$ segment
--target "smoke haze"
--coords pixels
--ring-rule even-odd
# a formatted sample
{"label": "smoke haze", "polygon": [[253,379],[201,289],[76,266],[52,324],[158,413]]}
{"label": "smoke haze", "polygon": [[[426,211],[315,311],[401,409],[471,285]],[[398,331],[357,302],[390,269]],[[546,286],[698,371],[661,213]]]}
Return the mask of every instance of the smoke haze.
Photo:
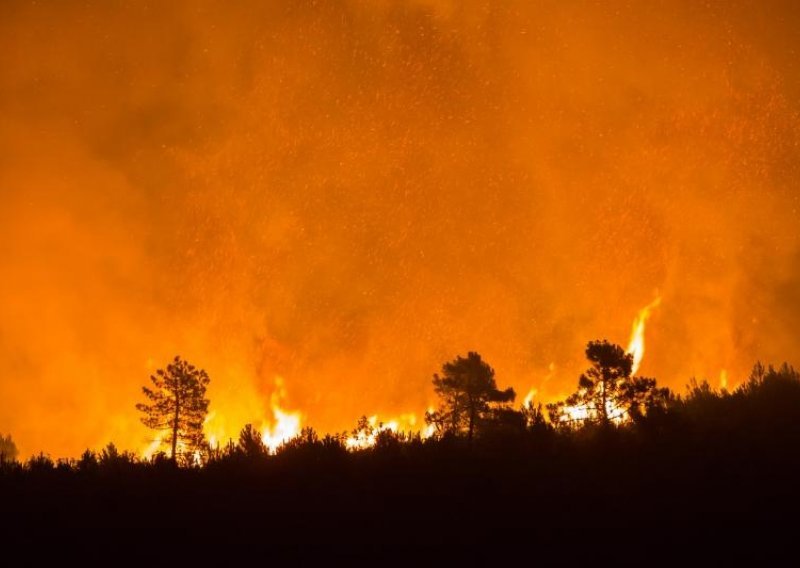
{"label": "smoke haze", "polygon": [[605,338],[625,345],[636,313],[660,294],[662,301],[647,323],[647,352],[640,372],[680,391],[692,375],[716,383],[723,368],[735,384],[756,360],[800,362],[800,171],[800,7],[793,1],[658,2],[422,1],[58,2],[46,4],[9,0],[0,7],[0,432],[11,433],[24,455],[41,450],[68,456],[111,441],[138,450],[151,438],[133,408],[150,373],[178,353],[210,373],[211,409],[228,434],[263,417],[278,376],[285,378],[287,403],[323,432],[352,427],[360,414],[422,413],[433,400],[430,378],[446,360],[475,349],[496,369],[499,386],[514,386],[521,395],[534,386],[544,402],[573,390],[587,340]]}

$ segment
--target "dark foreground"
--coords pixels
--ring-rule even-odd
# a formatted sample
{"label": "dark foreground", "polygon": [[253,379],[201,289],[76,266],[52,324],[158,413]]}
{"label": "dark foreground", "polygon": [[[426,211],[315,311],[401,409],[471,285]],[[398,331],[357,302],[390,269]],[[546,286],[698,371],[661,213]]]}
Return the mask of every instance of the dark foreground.
{"label": "dark foreground", "polygon": [[2,520],[0,566],[81,565],[258,565],[337,566],[349,558],[384,565],[429,566],[521,564],[614,566],[619,565],[723,565],[723,560],[760,565],[797,564],[800,535],[800,374],[788,369],[759,375],[732,393],[713,391],[704,384],[623,426],[588,426],[578,429],[555,429],[543,420],[485,429],[471,444],[461,436],[429,441],[385,432],[370,451],[347,452],[341,437],[320,437],[308,429],[272,456],[244,430],[238,444],[208,455],[204,467],[178,468],[165,458],[143,462],[110,446],[103,452],[56,464],[43,456],[24,463],[0,463],[0,516]]}
{"label": "dark foreground", "polygon": [[201,470],[173,469],[170,464],[105,467],[92,471],[45,470],[8,473],[0,478],[4,548],[17,559],[13,565],[41,565],[48,559],[79,560],[89,564],[147,560],[161,566],[173,559],[180,565],[249,558],[263,565],[279,558],[315,565],[350,557],[376,558],[392,564],[407,560],[416,565],[467,563],[492,565],[501,558],[576,564],[585,560],[596,565],[661,562],[674,555],[696,560],[700,556],[757,555],[761,561],[791,553],[784,538],[797,530],[800,499],[798,447],[725,443],[641,445],[628,434],[595,434],[591,441],[553,439],[548,447],[525,447],[525,440],[504,447],[439,443],[401,446],[353,455],[295,455],[223,461]]}

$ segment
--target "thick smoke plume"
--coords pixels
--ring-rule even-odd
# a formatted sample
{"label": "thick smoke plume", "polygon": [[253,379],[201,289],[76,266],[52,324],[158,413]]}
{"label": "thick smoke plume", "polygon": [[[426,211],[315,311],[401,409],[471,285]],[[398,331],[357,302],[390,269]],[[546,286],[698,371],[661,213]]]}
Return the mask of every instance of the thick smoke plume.
{"label": "thick smoke plume", "polygon": [[716,382],[724,368],[733,383],[757,360],[798,362],[800,327],[798,44],[800,9],[795,2],[692,2],[419,1],[81,2],[34,3],[11,0],[0,7],[0,432],[11,432],[24,455],[41,449],[61,456],[111,441],[139,449],[149,438],[133,407],[149,374],[177,353],[209,370],[214,417],[232,436],[245,422],[261,419],[280,375],[290,404],[322,430],[342,430],[363,413],[423,412],[432,399],[430,376],[446,360],[475,349],[496,368],[499,384],[536,389],[546,401],[573,389],[587,340],[604,337],[625,345],[635,313],[660,294],[662,301],[647,323],[647,353],[641,371],[679,390],[694,375]]}

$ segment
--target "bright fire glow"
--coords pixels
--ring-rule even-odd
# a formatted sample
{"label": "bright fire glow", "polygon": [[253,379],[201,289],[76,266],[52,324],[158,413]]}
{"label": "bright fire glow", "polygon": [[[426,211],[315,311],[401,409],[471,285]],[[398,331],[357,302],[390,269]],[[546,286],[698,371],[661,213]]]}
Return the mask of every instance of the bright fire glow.
{"label": "bright fire glow", "polygon": [[162,443],[163,434],[159,433],[147,446],[143,451],[142,454],[145,459],[151,459],[157,452],[160,448]]}
{"label": "bright fire glow", "polygon": [[[634,320],[632,326],[631,337],[626,352],[633,356],[632,375],[636,374],[641,365],[645,351],[645,325],[651,314],[652,310],[659,306],[662,298],[658,295],[652,302],[640,310]],[[574,406],[564,406],[563,411],[562,422],[580,423],[590,419],[597,419],[600,410],[586,405],[576,405]],[[606,400],[606,413],[612,422],[623,423],[629,419],[626,410],[620,407],[612,400]],[[533,397],[534,389],[525,400],[525,405]]]}
{"label": "bright fire glow", "polygon": [[[423,430],[421,434],[423,439],[431,438],[436,432],[436,428],[435,424],[427,424]],[[427,410],[427,414],[431,414],[436,410],[430,405]]]}
{"label": "bright fire glow", "polygon": [[[599,417],[599,413],[597,409],[590,405],[576,405],[574,406],[566,406],[562,409],[564,413],[561,420],[568,423],[579,424],[590,419],[594,420]],[[629,418],[626,411],[611,400],[606,400],[606,413],[610,421],[618,424],[626,422]]]}
{"label": "bright fire glow", "polygon": [[[143,450],[142,455],[147,460],[151,459],[159,452],[165,452],[168,456],[170,451],[169,444],[171,440],[163,433],[159,433],[149,445]],[[178,455],[184,454],[186,450],[186,446],[184,442],[180,441],[176,444],[176,448]],[[195,450],[192,454],[193,460],[192,458],[193,463],[197,464],[201,463],[202,457],[199,451]]]}
{"label": "bright fire glow", "polygon": [[284,381],[282,377],[276,377],[275,382],[276,387],[271,396],[271,409],[273,416],[272,424],[267,426],[262,426],[262,440],[271,453],[275,453],[278,447],[299,434],[301,429],[302,415],[299,411],[287,411],[281,405],[287,394]]}
{"label": "bright fire glow", "polygon": [[[448,359],[473,347],[498,371],[498,383],[525,392],[534,384],[544,402],[574,390],[585,341],[611,334],[626,348],[631,320],[657,289],[669,303],[669,323],[643,368],[644,320],[634,367],[680,393],[692,375],[716,381],[723,366],[731,389],[757,359],[800,361],[797,303],[800,175],[796,2],[686,2],[559,2],[452,0],[301,2],[203,2],[171,2],[163,12],[144,2],[95,2],[4,2],[0,22],[0,275],[0,434],[11,434],[22,456],[42,451],[64,458],[109,443],[151,453],[167,446],[141,423],[135,407],[152,371],[178,354],[210,373],[208,440],[224,449],[249,422],[273,444],[308,424],[325,433],[344,431],[362,414],[390,417],[412,410],[420,417],[433,394],[429,377]],[[291,399],[271,408],[272,377],[285,376]],[[553,359],[559,374],[548,382],[531,374]]]}
{"label": "bright fire glow", "polygon": [[[262,440],[270,453],[274,454],[280,446],[300,433],[303,425],[303,415],[299,410],[291,411],[284,408],[287,392],[285,381],[282,377],[276,375],[274,388],[270,398],[270,411],[273,419],[261,423]],[[419,430],[417,414],[407,413],[387,420],[379,420],[377,415],[368,416],[366,428],[353,433],[345,439],[345,446],[352,451],[373,447],[379,434],[384,431],[413,433],[418,432],[424,439],[435,435],[435,426],[431,424]],[[659,295],[649,304],[639,311],[633,322],[631,336],[627,352],[634,356],[633,373],[637,372],[641,364],[645,348],[644,336],[646,323],[652,312],[662,301]],[[221,425],[226,423],[212,410],[205,422],[206,433],[211,447],[217,447],[219,440],[234,439],[238,436],[238,432],[229,432]],[[597,416],[597,410],[586,405],[564,406],[563,421],[578,423]],[[627,420],[627,413],[610,400],[606,404],[606,412],[613,422],[622,422]],[[145,458],[150,458],[165,443],[163,434],[159,434],[142,452]],[[538,388],[530,388],[523,400],[523,406],[529,406],[538,392]],[[554,363],[550,363],[546,380],[550,379],[554,370]],[[727,372],[723,371],[720,378],[723,388],[727,381]]]}
{"label": "bright fire glow", "polygon": [[632,374],[635,375],[638,371],[641,365],[645,351],[645,325],[652,312],[661,302],[661,297],[659,296],[649,304],[640,310],[633,322],[630,341],[627,348],[627,352],[633,356],[633,361]]}
{"label": "bright fire glow", "polygon": [[[415,433],[418,422],[416,414],[412,413],[407,413],[385,421],[379,421],[376,414],[367,418],[368,428],[360,430],[346,438],[345,443],[346,447],[350,450],[366,449],[375,445],[378,436],[381,432],[386,431],[397,433]],[[433,432],[428,425],[421,433],[422,437],[429,437]]]}
{"label": "bright fire glow", "polygon": [[[285,409],[285,403],[288,394],[283,377],[276,376],[274,389],[270,397],[271,420],[261,419],[262,440],[270,453],[274,455],[280,446],[300,434],[305,419],[301,411]],[[353,451],[373,447],[380,432],[387,431],[413,434],[418,433],[423,438],[429,438],[435,434],[435,425],[426,425],[422,428],[416,413],[405,413],[396,417],[380,421],[377,414],[367,418],[367,428],[351,435],[345,439],[346,449]],[[230,441],[235,442],[241,429],[247,422],[247,417],[241,417],[241,424],[235,424],[215,411],[211,411],[205,421],[204,429],[211,448],[218,448],[220,442]],[[161,432],[142,451],[143,458],[149,459],[168,443],[166,434]],[[430,406],[429,411],[434,411]],[[227,425],[236,429],[232,430]]]}
{"label": "bright fire glow", "polygon": [[[303,413],[296,410],[286,410],[285,405],[287,394],[284,378],[276,376],[274,382],[274,388],[270,398],[270,419],[260,416],[255,417],[237,413],[233,416],[220,414],[217,410],[210,411],[204,422],[204,429],[210,448],[218,448],[220,444],[236,441],[242,428],[247,423],[259,424],[263,442],[270,452],[274,454],[279,446],[299,434],[303,424]],[[149,459],[169,443],[169,438],[167,432],[159,432],[152,441],[147,444],[141,452],[144,458]],[[182,444],[177,449],[181,451]]]}

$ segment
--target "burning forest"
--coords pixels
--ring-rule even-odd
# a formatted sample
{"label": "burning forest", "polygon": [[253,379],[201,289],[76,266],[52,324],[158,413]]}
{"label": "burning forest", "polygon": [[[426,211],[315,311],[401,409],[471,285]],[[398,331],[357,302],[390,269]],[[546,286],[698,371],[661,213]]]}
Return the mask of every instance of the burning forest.
{"label": "burning forest", "polygon": [[36,534],[68,535],[84,522],[99,536],[140,535],[142,524],[202,544],[266,534],[282,552],[366,548],[386,552],[405,533],[412,550],[437,553],[431,530],[452,545],[450,559],[485,560],[517,543],[557,543],[582,526],[586,542],[599,538],[598,558],[617,558],[624,547],[610,526],[574,520],[604,517],[647,540],[645,528],[662,524],[673,537],[682,519],[734,533],[755,519],[777,518],[800,496],[792,486],[800,411],[800,230],[800,6],[791,0],[664,1],[422,0],[62,1],[5,0],[0,7],[0,493],[24,549],[37,549]]}

